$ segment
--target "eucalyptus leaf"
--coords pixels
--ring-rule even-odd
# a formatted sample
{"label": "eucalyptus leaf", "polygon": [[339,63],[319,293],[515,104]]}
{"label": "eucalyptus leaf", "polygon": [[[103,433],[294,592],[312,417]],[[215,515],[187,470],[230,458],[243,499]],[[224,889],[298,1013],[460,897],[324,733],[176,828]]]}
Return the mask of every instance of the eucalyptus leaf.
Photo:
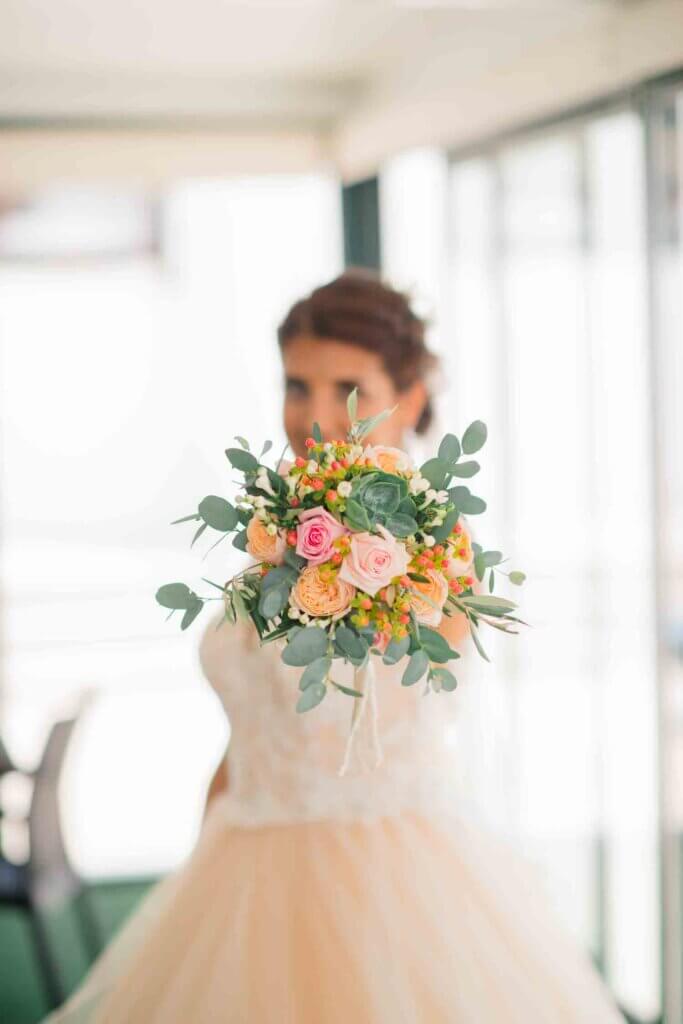
{"label": "eucalyptus leaf", "polygon": [[343,693],[349,696],[357,698],[362,698],[363,694],[361,692],[334,681],[332,681],[334,686]]}
{"label": "eucalyptus leaf", "polygon": [[455,465],[452,469],[452,475],[461,478],[470,478],[480,471],[480,464],[476,461],[472,460]]}
{"label": "eucalyptus leaf", "polygon": [[420,468],[420,472],[423,477],[428,480],[433,488],[437,490],[443,489],[452,472],[452,468],[449,463],[440,458],[431,458],[424,463]]}
{"label": "eucalyptus leaf", "polygon": [[246,529],[235,534],[232,540],[232,546],[241,551],[246,552],[247,548],[247,536]]}
{"label": "eucalyptus leaf", "polygon": [[365,658],[368,648],[367,644],[355,631],[344,625],[337,626],[335,637],[335,641],[337,646],[345,656],[349,658],[352,662],[360,662]]}
{"label": "eucalyptus leaf", "polygon": [[447,668],[439,667],[440,668],[435,668],[430,671],[430,678],[438,681],[441,690],[450,691],[448,692],[455,690],[457,686],[457,679]]}
{"label": "eucalyptus leaf", "polygon": [[185,611],[181,621],[181,630],[187,629],[195,619],[201,611],[203,607],[203,600],[197,599],[196,603]]}
{"label": "eucalyptus leaf", "polygon": [[306,559],[303,557],[297,554],[293,548],[287,547],[284,554],[284,561],[287,566],[290,566],[298,574],[306,565]]}
{"label": "eucalyptus leaf", "polygon": [[303,713],[312,709],[322,702],[327,692],[327,688],[323,682],[313,683],[304,690],[299,699],[296,706],[296,712]]}
{"label": "eucalyptus leaf", "polygon": [[305,666],[326,654],[328,645],[328,638],[326,633],[323,629],[316,626],[310,626],[299,630],[289,642],[282,653],[282,659],[285,664],[293,666]]}
{"label": "eucalyptus leaf", "polygon": [[398,406],[395,406],[390,409],[387,409],[374,416],[358,421],[356,425],[355,436],[357,440],[361,440],[370,433],[390,416],[393,414]]}
{"label": "eucalyptus leaf", "polygon": [[409,686],[419,681],[425,674],[429,668],[429,657],[425,650],[418,648],[412,655],[402,677],[402,685]]}
{"label": "eucalyptus leaf", "polygon": [[473,641],[478,652],[484,660],[490,663],[490,660],[484,648],[478,635],[477,627],[471,623],[470,631]]}
{"label": "eucalyptus leaf", "polygon": [[181,523],[188,522],[186,521],[196,520],[200,519],[200,515],[197,513],[193,513],[193,514],[185,516],[179,519],[172,521],[170,525],[175,525]]}
{"label": "eucalyptus leaf", "polygon": [[312,431],[312,435],[314,439],[317,443],[322,443],[323,439],[322,431],[318,422],[317,421],[313,423]]}
{"label": "eucalyptus leaf", "polygon": [[511,583],[516,586],[521,586],[525,582],[526,578],[526,573],[519,571],[513,571],[508,574],[508,577]]}
{"label": "eucalyptus leaf", "polygon": [[252,472],[256,470],[259,464],[257,459],[251,452],[238,448],[228,448],[225,452],[228,459],[234,468],[242,472]]}
{"label": "eucalyptus leaf", "polygon": [[199,526],[192,539],[190,547],[192,547],[196,541],[202,534],[207,528],[208,523],[204,522]]}
{"label": "eucalyptus leaf", "polygon": [[382,659],[384,664],[389,665],[395,664],[399,661],[407,654],[410,644],[410,637],[407,635],[400,639],[394,639],[390,640],[387,646]]}
{"label": "eucalyptus leaf", "polygon": [[332,660],[329,656],[325,656],[316,659],[306,667],[299,681],[299,689],[304,690],[309,686],[318,683],[322,683],[327,676],[331,668]]}
{"label": "eucalyptus leaf", "polygon": [[155,596],[156,600],[162,607],[169,608],[176,610],[186,610],[193,607],[197,599],[197,595],[184,583],[172,583],[161,586],[157,591]]}
{"label": "eucalyptus leaf", "polygon": [[476,613],[487,614],[495,616],[503,616],[516,609],[517,605],[513,602],[496,596],[477,594],[470,596],[460,597],[460,601],[463,605]]}
{"label": "eucalyptus leaf", "polygon": [[492,568],[489,573],[489,593],[493,594],[495,587],[495,574]]}
{"label": "eucalyptus leaf", "polygon": [[457,509],[451,509],[447,514],[442,524],[438,526],[433,527],[431,531],[432,535],[437,542],[446,540],[451,533],[459,518],[459,513]]}
{"label": "eucalyptus leaf", "polygon": [[235,435],[235,438],[244,450],[250,451],[250,447],[249,442],[244,438],[238,435]]}
{"label": "eucalyptus leaf", "polygon": [[487,429],[486,424],[478,420],[470,424],[464,434],[462,440],[462,449],[465,454],[472,454],[480,450],[487,440]]}
{"label": "eucalyptus leaf", "polygon": [[274,443],[270,440],[265,440],[264,444],[260,454],[261,459],[272,447]]}
{"label": "eucalyptus leaf", "polygon": [[503,561],[503,554],[499,551],[486,551],[482,553],[483,564],[488,568],[498,565]]}
{"label": "eucalyptus leaf", "polygon": [[259,598],[258,609],[264,619],[269,620],[273,618],[277,615],[284,609],[288,602],[290,590],[290,585],[281,582],[280,584],[261,591]]}
{"label": "eucalyptus leaf", "polygon": [[425,626],[419,626],[419,635],[422,646],[429,656],[429,660],[442,664],[452,659],[456,659],[460,657],[459,653],[451,648],[444,636],[435,630]]}
{"label": "eucalyptus leaf", "polygon": [[438,449],[438,458],[448,463],[456,463],[460,457],[461,451],[461,447],[457,437],[449,432],[444,437],[441,442]]}
{"label": "eucalyptus leaf", "polygon": [[486,509],[486,502],[482,499],[472,494],[466,486],[458,486],[449,490],[449,495],[450,499],[456,507],[458,511],[468,515],[479,514],[483,513]]}
{"label": "eucalyptus leaf", "polygon": [[229,532],[235,529],[240,521],[237,510],[232,504],[222,497],[211,495],[204,498],[198,506],[198,510],[205,524],[221,532]]}

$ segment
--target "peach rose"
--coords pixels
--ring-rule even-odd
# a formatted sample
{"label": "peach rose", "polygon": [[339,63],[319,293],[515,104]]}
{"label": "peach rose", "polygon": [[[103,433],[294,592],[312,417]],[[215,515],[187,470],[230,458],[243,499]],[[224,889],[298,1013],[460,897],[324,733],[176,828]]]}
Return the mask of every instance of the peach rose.
{"label": "peach rose", "polygon": [[394,577],[404,574],[408,568],[409,557],[404,544],[398,542],[385,527],[378,525],[381,536],[365,532],[351,534],[350,551],[342,563],[339,576],[363,591],[374,596],[382,587],[387,586]]}
{"label": "peach rose", "polygon": [[[442,618],[442,610],[449,593],[448,582],[442,573],[434,569],[428,569],[419,574],[427,576],[428,582],[411,581],[411,588],[410,603],[419,623],[430,626],[438,626]],[[419,594],[425,595],[428,600],[424,600]]]}
{"label": "peach rose", "polygon": [[364,458],[370,459],[372,465],[388,473],[394,474],[409,473],[414,470],[414,466],[408,455],[399,448],[377,445],[366,447],[363,454]]}
{"label": "peach rose", "polygon": [[310,616],[337,619],[341,617],[349,610],[351,602],[356,592],[354,587],[337,576],[332,582],[324,579],[319,565],[309,565],[300,575],[290,595],[290,603]]}
{"label": "peach rose", "polygon": [[318,508],[311,508],[300,514],[297,532],[296,553],[306,559],[310,565],[317,565],[329,560],[334,552],[333,542],[340,537],[348,534],[349,530],[326,510]]}
{"label": "peach rose", "polygon": [[259,561],[266,561],[278,565],[282,563],[287,544],[285,537],[278,533],[272,535],[268,533],[265,524],[255,516],[250,519],[247,528],[247,552]]}
{"label": "peach rose", "polygon": [[446,575],[450,578],[455,578],[467,574],[472,565],[474,556],[472,546],[472,536],[468,525],[461,515],[457,525],[461,528],[459,533],[452,533],[448,539],[449,549],[449,563],[446,569]]}

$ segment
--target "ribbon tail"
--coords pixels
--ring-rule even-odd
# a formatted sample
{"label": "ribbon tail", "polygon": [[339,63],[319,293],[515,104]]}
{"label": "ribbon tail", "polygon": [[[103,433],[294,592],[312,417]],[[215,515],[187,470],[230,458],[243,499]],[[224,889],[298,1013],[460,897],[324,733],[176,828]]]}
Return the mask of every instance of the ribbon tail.
{"label": "ribbon tail", "polygon": [[347,740],[343,761],[338,772],[339,776],[346,775],[354,760],[363,771],[372,771],[382,763],[382,753],[378,727],[378,709],[374,666],[371,655],[365,665],[354,670],[354,688],[361,693],[361,697],[355,697],[349,734]]}

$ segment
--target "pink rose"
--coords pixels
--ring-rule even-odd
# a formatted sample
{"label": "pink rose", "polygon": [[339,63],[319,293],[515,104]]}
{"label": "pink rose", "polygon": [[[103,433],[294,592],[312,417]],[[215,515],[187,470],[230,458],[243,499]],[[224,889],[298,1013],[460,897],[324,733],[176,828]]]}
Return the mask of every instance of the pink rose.
{"label": "pink rose", "polygon": [[297,528],[297,534],[296,553],[306,559],[310,565],[316,565],[328,561],[334,552],[333,542],[340,537],[346,535],[349,531],[325,509],[312,508],[305,511],[299,516],[299,524]]}
{"label": "pink rose", "polygon": [[340,577],[365,592],[374,596],[382,587],[387,586],[394,577],[404,574],[408,568],[409,556],[404,544],[397,541],[385,527],[378,525],[381,536],[365,532],[352,534],[350,550],[343,562],[339,573]]}

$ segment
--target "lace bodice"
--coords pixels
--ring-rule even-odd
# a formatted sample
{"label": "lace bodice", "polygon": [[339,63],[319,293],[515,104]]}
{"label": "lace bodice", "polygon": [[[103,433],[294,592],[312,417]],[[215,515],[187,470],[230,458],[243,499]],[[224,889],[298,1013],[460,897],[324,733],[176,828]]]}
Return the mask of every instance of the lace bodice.
{"label": "lace bodice", "polygon": [[[229,788],[221,800],[221,811],[234,824],[247,826],[298,821],[368,819],[410,811],[441,814],[453,803],[454,758],[452,727],[458,697],[451,693],[424,693],[424,682],[407,688],[400,685],[401,667],[387,667],[374,657],[378,714],[378,734],[384,759],[373,772],[338,774],[348,737],[354,699],[333,689],[319,706],[304,714],[295,712],[301,669],[288,667],[281,660],[281,644],[261,645],[251,625],[220,623],[220,616],[207,625],[198,651],[202,669],[225,709],[231,729],[228,751]],[[353,686],[353,666],[335,661],[333,678],[342,685]]]}

